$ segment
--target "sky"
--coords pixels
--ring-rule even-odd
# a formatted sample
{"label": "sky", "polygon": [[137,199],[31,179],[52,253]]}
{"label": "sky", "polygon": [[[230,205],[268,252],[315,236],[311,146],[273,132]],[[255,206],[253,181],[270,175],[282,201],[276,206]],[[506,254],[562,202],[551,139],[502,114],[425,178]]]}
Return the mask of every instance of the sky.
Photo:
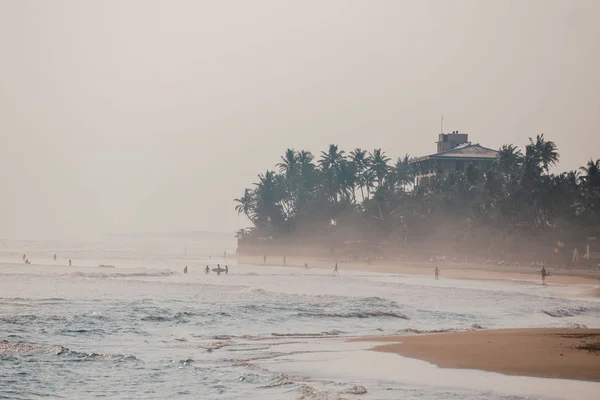
{"label": "sky", "polygon": [[529,137],[542,133],[560,147],[560,170],[576,169],[590,158],[600,158],[600,0],[372,0],[235,1],[135,0],[60,1],[0,0],[0,182],[0,237],[27,239],[87,238],[110,232],[160,232],[194,230],[231,232],[250,223],[234,211],[233,199],[257,181],[257,174],[273,168],[287,148],[311,150],[316,155],[332,142],[347,150],[381,148],[394,159],[407,153],[417,156],[434,152],[442,113],[445,131],[469,132],[470,140],[495,149],[507,142],[524,147]]}

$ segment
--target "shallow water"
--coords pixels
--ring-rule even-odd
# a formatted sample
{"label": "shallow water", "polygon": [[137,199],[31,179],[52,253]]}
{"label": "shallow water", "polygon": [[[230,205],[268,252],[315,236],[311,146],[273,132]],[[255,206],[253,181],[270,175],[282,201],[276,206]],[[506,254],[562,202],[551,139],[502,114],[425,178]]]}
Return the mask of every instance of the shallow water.
{"label": "shallow water", "polygon": [[[284,267],[278,268],[235,264],[229,259],[230,275],[203,274],[205,264],[226,263],[224,259],[191,254],[183,258],[179,244],[98,242],[94,243],[3,242],[0,263],[0,398],[83,398],[104,397],[126,399],[202,398],[319,399],[337,398],[410,399],[436,399],[521,398],[498,387],[489,390],[465,385],[428,384],[370,377],[367,370],[359,376],[322,369],[324,356],[349,354],[343,338],[355,336],[482,328],[600,326],[600,303],[592,299],[571,298],[572,288],[525,283],[466,281],[342,271],[338,277],[326,270]],[[33,265],[23,265],[20,256],[25,250]],[[367,394],[356,394],[356,385],[366,387]],[[65,266],[67,257],[74,257],[74,267]],[[181,274],[184,265],[189,265],[189,275]],[[113,265],[117,268],[97,268],[98,264]],[[59,261],[52,261],[53,252],[59,252]]]}

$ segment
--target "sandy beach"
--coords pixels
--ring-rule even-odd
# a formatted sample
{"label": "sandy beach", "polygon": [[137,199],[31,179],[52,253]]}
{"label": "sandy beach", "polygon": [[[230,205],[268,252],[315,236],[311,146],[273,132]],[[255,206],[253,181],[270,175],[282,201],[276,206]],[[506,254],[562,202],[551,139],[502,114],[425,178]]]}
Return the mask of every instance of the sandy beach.
{"label": "sandy beach", "polygon": [[392,353],[429,362],[443,368],[466,369],[474,369],[513,375],[548,378],[592,381],[600,382],[600,329],[506,329],[447,333],[412,336],[396,336],[354,339],[351,341],[378,342],[386,342],[376,346],[371,350],[382,352]]}
{"label": "sandy beach", "polygon": [[[540,267],[525,265],[521,266],[468,264],[439,262],[414,262],[398,260],[399,261],[375,261],[370,264],[358,261],[354,262],[342,261],[337,262],[340,273],[346,270],[409,275],[433,276],[435,267],[440,268],[440,277],[456,279],[501,280],[520,282],[541,282]],[[545,280],[549,284],[575,285],[579,284],[596,285],[600,284],[600,270],[550,267],[546,267],[550,274]],[[297,267],[302,267],[306,264],[311,268],[333,269],[335,261],[326,259],[314,258],[286,257],[286,266]],[[283,257],[279,256],[268,257],[265,265],[262,257],[242,256],[237,259],[239,263],[249,263],[257,265],[278,266],[283,266]],[[600,290],[589,293],[590,297],[600,297]]]}

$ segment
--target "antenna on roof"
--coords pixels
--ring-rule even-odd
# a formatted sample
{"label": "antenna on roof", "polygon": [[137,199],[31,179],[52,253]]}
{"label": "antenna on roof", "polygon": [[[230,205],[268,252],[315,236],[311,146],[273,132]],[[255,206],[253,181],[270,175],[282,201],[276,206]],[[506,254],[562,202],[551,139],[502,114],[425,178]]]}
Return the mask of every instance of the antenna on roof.
{"label": "antenna on roof", "polygon": [[440,133],[443,134],[443,113],[441,116],[441,126]]}

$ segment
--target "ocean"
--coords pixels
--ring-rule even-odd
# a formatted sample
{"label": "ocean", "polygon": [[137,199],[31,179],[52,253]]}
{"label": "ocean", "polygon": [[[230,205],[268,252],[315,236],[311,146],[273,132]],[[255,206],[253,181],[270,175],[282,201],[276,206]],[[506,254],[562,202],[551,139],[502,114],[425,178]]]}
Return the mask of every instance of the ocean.
{"label": "ocean", "polygon": [[[539,282],[484,281],[443,279],[435,281],[432,276],[411,276],[343,271],[337,276],[325,269],[245,265],[224,257],[223,250],[233,253],[230,243],[196,243],[188,245],[172,241],[114,238],[97,242],[0,241],[0,399],[86,399],[90,398],[135,399],[527,399],[581,398],[600,389],[597,383],[503,376],[485,372],[442,370],[423,362],[367,351],[372,344],[346,342],[352,337],[477,329],[528,327],[600,327],[600,301],[579,296],[573,288],[559,285],[540,286]],[[204,266],[229,265],[229,275],[204,274]],[[26,253],[32,265],[23,264],[22,254]],[[98,268],[100,264],[116,266],[112,268]],[[190,273],[182,274],[186,264]]]}

